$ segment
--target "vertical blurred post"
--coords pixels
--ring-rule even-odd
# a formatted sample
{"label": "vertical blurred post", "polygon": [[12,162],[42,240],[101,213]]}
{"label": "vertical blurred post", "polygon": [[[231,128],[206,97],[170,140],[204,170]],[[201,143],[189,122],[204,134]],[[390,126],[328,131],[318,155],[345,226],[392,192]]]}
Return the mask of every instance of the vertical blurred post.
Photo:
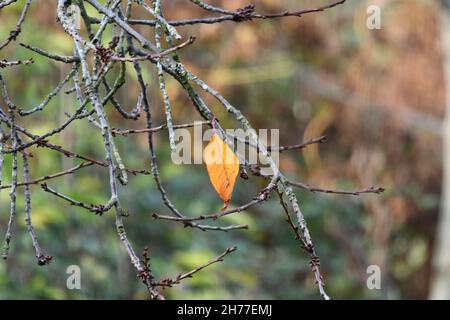
{"label": "vertical blurred post", "polygon": [[450,299],[450,0],[441,0],[442,5],[441,16],[441,37],[443,53],[443,62],[446,93],[446,104],[445,117],[443,127],[442,143],[443,149],[443,183],[441,197],[441,207],[440,216],[438,221],[433,264],[433,270],[431,278],[431,287],[429,295],[429,299]]}

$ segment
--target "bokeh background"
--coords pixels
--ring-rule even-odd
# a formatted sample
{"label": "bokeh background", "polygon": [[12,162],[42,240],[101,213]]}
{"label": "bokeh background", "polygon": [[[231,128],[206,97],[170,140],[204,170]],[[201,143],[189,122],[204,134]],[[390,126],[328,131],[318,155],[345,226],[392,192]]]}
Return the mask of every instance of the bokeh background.
{"label": "bokeh background", "polygon": [[[280,166],[291,178],[322,187],[355,189],[375,185],[387,188],[383,195],[350,196],[318,194],[296,190],[318,251],[328,294],[337,299],[406,299],[430,297],[433,283],[440,271],[433,268],[443,195],[443,133],[446,99],[443,35],[442,5],[436,0],[348,0],[346,4],[324,12],[297,18],[261,20],[238,24],[232,22],[177,28],[184,36],[197,36],[197,42],[180,53],[187,66],[221,92],[245,113],[256,128],[280,128],[280,144],[293,144],[326,134],[326,143],[281,154]],[[308,258],[295,241],[276,197],[265,204],[223,219],[223,223],[248,223],[251,229],[226,233],[206,232],[151,218],[152,213],[167,213],[151,176],[130,177],[129,185],[120,189],[123,204],[132,214],[125,220],[129,237],[138,252],[148,245],[152,256],[152,270],[157,277],[173,276],[196,267],[224,251],[226,247],[237,245],[238,250],[219,263],[163,292],[168,298],[205,299],[320,299],[308,262]],[[19,196],[18,216],[9,260],[0,262],[0,299],[141,299],[147,296],[115,231],[113,215],[96,216],[80,208],[73,207],[32,186],[32,218],[42,246],[54,259],[48,267],[38,267],[24,221],[23,197]],[[204,165],[173,165],[165,131],[155,135],[159,163],[164,184],[177,206],[193,216],[220,209],[220,200],[212,189]],[[35,106],[64,76],[70,67],[41,57],[13,43],[0,52],[0,58],[35,59],[34,65],[1,69],[15,103],[21,107]],[[33,2],[19,41],[61,54],[72,54],[72,43],[55,19],[55,1]],[[108,198],[107,171],[97,167],[89,167],[71,175],[48,181],[49,186],[87,203],[104,203]],[[49,141],[99,159],[103,157],[100,132],[87,122],[77,122]],[[60,124],[75,104],[73,96],[63,95],[52,101],[43,113],[21,121],[34,133],[44,132]],[[33,148],[31,177],[38,177],[75,166],[79,162],[48,150]],[[146,135],[115,138],[128,167],[150,169]],[[175,123],[185,123],[199,118],[184,92],[171,78],[168,82]],[[254,0],[259,12],[274,12],[317,6],[328,1]],[[167,20],[208,15],[185,0],[163,1]],[[144,71],[150,87],[155,124],[164,124],[163,104],[157,86],[154,67],[148,64]],[[264,186],[258,178],[237,181],[232,206],[248,202]],[[24,1],[0,11],[0,39],[4,39],[15,24]],[[131,109],[139,92],[130,67],[126,86],[119,91],[120,100]],[[366,27],[367,7],[372,4],[380,5],[382,12],[382,30],[370,30]],[[381,266],[382,290],[370,290],[366,288],[367,267],[373,264]],[[81,290],[68,290],[66,269],[70,264],[81,267]],[[113,126],[120,128],[143,128],[144,121],[124,121],[110,105],[109,113]],[[8,190],[0,190],[0,232],[5,232],[9,209]],[[233,124],[226,113],[208,96],[205,101],[216,111],[225,127]],[[244,6],[248,0],[208,1],[231,10]],[[4,184],[10,181],[11,157],[5,157]],[[151,39],[153,34],[150,28],[135,27]],[[146,12],[133,12],[138,17],[147,17]]]}

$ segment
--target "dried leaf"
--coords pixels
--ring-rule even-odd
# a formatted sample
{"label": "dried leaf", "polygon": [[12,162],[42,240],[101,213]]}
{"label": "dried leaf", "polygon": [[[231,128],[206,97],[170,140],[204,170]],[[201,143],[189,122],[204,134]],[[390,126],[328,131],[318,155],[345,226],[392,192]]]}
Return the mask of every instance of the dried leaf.
{"label": "dried leaf", "polygon": [[228,206],[230,202],[233,189],[239,170],[239,161],[237,157],[228,145],[215,133],[204,150],[203,155],[211,182],[214,188],[224,202],[224,206],[221,210],[225,210]]}

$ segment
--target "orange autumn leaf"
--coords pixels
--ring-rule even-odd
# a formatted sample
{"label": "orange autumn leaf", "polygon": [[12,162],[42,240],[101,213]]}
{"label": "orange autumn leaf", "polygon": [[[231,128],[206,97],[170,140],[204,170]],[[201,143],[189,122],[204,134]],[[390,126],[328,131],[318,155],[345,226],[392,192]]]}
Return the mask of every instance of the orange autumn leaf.
{"label": "orange autumn leaf", "polygon": [[237,157],[228,145],[215,133],[204,150],[203,155],[211,182],[214,188],[224,202],[223,208],[221,210],[225,210],[228,206],[230,202],[233,189],[239,170],[239,161]]}

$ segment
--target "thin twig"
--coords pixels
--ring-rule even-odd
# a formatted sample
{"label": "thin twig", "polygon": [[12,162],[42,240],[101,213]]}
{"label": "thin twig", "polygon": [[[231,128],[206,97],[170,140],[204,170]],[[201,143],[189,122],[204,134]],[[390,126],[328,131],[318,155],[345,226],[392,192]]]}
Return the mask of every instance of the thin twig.
{"label": "thin twig", "polygon": [[[24,22],[32,0],[27,0],[24,5],[19,18],[13,30],[10,31],[9,35],[6,40],[2,43],[0,43],[0,50],[1,50],[11,43],[12,41],[16,40],[19,35],[20,34],[22,25]],[[6,3],[9,4],[11,3]]]}
{"label": "thin twig", "polygon": [[324,135],[318,138],[314,138],[299,144],[293,145],[286,145],[276,148],[269,146],[267,147],[268,151],[277,151],[281,153],[281,152],[290,150],[301,149],[314,144],[318,144],[322,143],[328,138]]}
{"label": "thin twig", "polygon": [[115,204],[114,200],[110,200],[107,204],[87,204],[83,202],[76,200],[73,199],[55,190],[50,187],[45,183],[41,184],[41,188],[46,192],[50,193],[70,203],[71,205],[80,207],[101,216],[104,213],[110,210]]}
{"label": "thin twig", "polygon": [[31,59],[25,60],[16,60],[14,61],[0,60],[0,68],[22,65],[29,65],[34,63],[34,60],[30,58]]}
{"label": "thin twig", "polygon": [[178,284],[183,280],[188,278],[192,278],[194,274],[216,263],[221,262],[223,261],[224,257],[233,252],[237,250],[237,249],[236,245],[235,247],[231,247],[227,248],[225,252],[215,258],[200,266],[186,273],[182,274],[180,274],[174,278],[168,278],[164,279],[159,282],[155,283],[155,286],[166,287],[170,287],[174,285],[174,284]]}
{"label": "thin twig", "polygon": [[[270,14],[264,14],[255,12],[255,8],[254,5],[248,5],[229,14],[225,14],[220,16],[214,17],[199,18],[175,20],[167,21],[169,25],[176,27],[181,26],[201,24],[214,24],[229,21],[238,23],[252,20],[253,19],[269,19],[289,17],[302,17],[303,15],[320,12],[324,11],[345,3],[346,0],[339,0],[327,5],[316,8],[306,9],[294,11],[286,11]],[[127,22],[131,25],[142,25],[155,26],[157,22],[156,20],[135,19],[128,19]],[[100,23],[100,20],[91,17],[90,23]]]}
{"label": "thin twig", "polygon": [[[162,125],[150,128],[134,129],[121,129],[113,128],[111,129],[114,136],[115,135],[121,135],[126,136],[132,134],[136,134],[152,132],[156,132],[167,129],[167,125],[166,124],[162,124]],[[193,127],[199,125],[211,125],[211,121],[196,121],[196,122],[177,125],[173,125],[174,130],[175,129],[188,128]]]}
{"label": "thin twig", "polygon": [[21,152],[23,161],[23,173],[25,188],[24,195],[25,193],[25,206],[26,218],[25,220],[28,232],[32,240],[32,243],[35,250],[35,255],[37,259],[37,264],[41,266],[49,264],[52,260],[52,256],[44,254],[39,244],[36,233],[33,226],[31,216],[31,193],[29,185],[29,166],[26,152]]}
{"label": "thin twig", "polygon": [[[18,187],[23,186],[27,186],[41,183],[41,182],[49,180],[66,175],[71,174],[85,167],[90,166],[94,164],[94,162],[83,162],[78,165],[69,169],[59,172],[41,177],[36,179],[30,180],[26,180],[22,182],[19,182],[15,185]],[[1,184],[0,189],[7,189],[12,187],[11,183],[6,185],[2,185]]]}
{"label": "thin twig", "polygon": [[267,200],[271,192],[276,188],[276,184],[271,183],[264,189],[254,199],[247,203],[238,207],[221,211],[211,214],[203,215],[195,217],[186,217],[188,216],[177,217],[164,215],[160,215],[155,213],[151,215],[155,219],[160,219],[176,221],[188,222],[204,220],[216,220],[222,217],[235,213],[239,213],[248,209],[255,205]]}
{"label": "thin twig", "polygon": [[185,41],[180,44],[170,48],[162,51],[158,53],[145,55],[145,56],[124,57],[118,56],[111,56],[111,60],[124,62],[128,62],[141,61],[157,59],[162,58],[173,53],[174,52],[187,46],[193,43],[195,43],[194,42],[196,38],[191,36],[188,40]]}
{"label": "thin twig", "polygon": [[50,59],[57,61],[66,63],[70,63],[79,62],[79,58],[74,56],[65,56],[47,52],[39,48],[23,43],[19,43],[19,45],[23,47],[39,54]]}
{"label": "thin twig", "polygon": [[379,194],[384,193],[385,189],[381,187],[375,187],[373,186],[366,188],[358,190],[353,190],[331,189],[327,189],[315,187],[309,185],[305,183],[299,182],[293,182],[289,180],[287,183],[293,186],[299,187],[307,190],[314,193],[316,192],[333,194],[352,195],[358,196],[362,194],[366,194],[370,193]]}

